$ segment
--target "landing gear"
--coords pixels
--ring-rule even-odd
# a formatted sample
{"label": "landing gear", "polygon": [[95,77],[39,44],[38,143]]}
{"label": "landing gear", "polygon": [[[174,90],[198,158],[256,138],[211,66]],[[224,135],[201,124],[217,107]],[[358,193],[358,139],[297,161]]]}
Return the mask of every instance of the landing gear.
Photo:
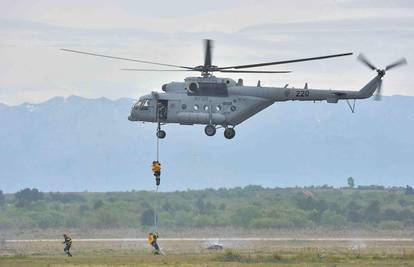
{"label": "landing gear", "polygon": [[211,125],[207,125],[204,130],[206,135],[208,136],[212,136],[215,135],[216,131],[216,130],[215,126]]}
{"label": "landing gear", "polygon": [[161,124],[162,123],[158,122],[158,125],[156,134],[157,138],[162,139],[166,137],[166,132],[163,130],[161,130]]}
{"label": "landing gear", "polygon": [[156,136],[160,139],[162,139],[166,137],[166,132],[163,130],[159,130],[156,132]]}
{"label": "landing gear", "polygon": [[157,100],[156,119],[157,117],[157,130],[156,135],[158,139],[162,139],[166,137],[166,133],[163,129],[162,131],[161,128],[162,122],[163,122],[167,119],[167,115],[168,101],[166,100]]}
{"label": "landing gear", "polygon": [[230,139],[231,139],[235,136],[235,132],[234,128],[225,128],[224,133],[225,138]]}

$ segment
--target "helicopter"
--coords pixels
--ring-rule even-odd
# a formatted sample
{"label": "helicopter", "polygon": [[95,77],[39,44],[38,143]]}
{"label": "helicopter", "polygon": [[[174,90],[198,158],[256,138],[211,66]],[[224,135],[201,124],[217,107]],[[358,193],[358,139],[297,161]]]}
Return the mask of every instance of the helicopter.
{"label": "helicopter", "polygon": [[230,78],[215,77],[214,72],[229,73],[288,73],[292,71],[276,70],[244,70],[258,67],[319,60],[353,55],[353,53],[346,53],[289,60],[220,67],[212,64],[212,40],[204,40],[205,47],[204,64],[196,67],[175,65],[150,61],[119,57],[67,49],[60,49],[69,52],[107,58],[169,67],[175,69],[121,69],[129,71],[171,71],[200,72],[201,76],[184,78],[184,82],[172,82],[164,84],[161,88],[163,92],[153,92],[140,97],[137,102],[133,104],[128,120],[132,121],[149,122],[157,123],[156,137],[161,139],[166,137],[166,133],[160,126],[170,123],[177,123],[181,125],[205,125],[204,131],[207,136],[214,136],[218,128],[224,128],[224,138],[231,139],[235,137],[235,127],[259,112],[277,102],[286,101],[327,101],[327,103],[336,103],[340,100],[346,101],[352,113],[354,113],[356,100],[370,98],[376,92],[375,100],[380,100],[382,88],[382,79],[388,70],[408,63],[405,57],[381,69],[377,68],[360,53],[358,60],[377,73],[376,76],[360,89],[356,91],[344,90],[309,89],[307,84],[302,88],[288,87],[288,83],[282,87],[263,87],[259,80],[256,86],[245,86],[242,79],[234,80]]}

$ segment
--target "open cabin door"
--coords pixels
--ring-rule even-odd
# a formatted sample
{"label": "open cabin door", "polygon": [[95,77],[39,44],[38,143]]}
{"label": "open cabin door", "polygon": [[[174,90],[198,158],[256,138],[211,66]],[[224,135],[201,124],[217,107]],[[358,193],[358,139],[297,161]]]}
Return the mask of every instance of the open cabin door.
{"label": "open cabin door", "polygon": [[159,121],[161,121],[162,122],[167,120],[168,112],[168,100],[157,100],[157,113]]}

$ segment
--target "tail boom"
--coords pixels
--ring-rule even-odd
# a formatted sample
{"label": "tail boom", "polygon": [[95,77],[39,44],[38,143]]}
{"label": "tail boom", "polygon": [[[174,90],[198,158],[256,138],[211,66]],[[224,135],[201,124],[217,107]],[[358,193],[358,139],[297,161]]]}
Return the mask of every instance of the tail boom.
{"label": "tail boom", "polygon": [[278,102],[281,101],[321,101],[325,100],[329,103],[336,103],[342,99],[363,99],[371,97],[380,85],[382,76],[377,75],[358,91],[336,90],[308,89],[306,85],[303,89],[301,88],[258,87],[243,86],[245,87],[235,87],[229,88],[229,94],[255,97]]}

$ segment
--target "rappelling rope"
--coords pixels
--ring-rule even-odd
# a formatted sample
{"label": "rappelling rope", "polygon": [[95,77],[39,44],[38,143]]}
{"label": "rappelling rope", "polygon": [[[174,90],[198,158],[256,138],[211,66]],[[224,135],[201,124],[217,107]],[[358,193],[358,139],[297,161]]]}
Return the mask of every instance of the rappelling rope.
{"label": "rappelling rope", "polygon": [[[156,233],[158,228],[157,225],[157,199],[158,185],[156,185],[155,193],[154,210],[154,227]],[[156,149],[156,159],[158,163],[159,161],[159,138],[157,134]],[[157,111],[156,113],[158,126],[159,126],[159,119],[158,108],[157,106]],[[160,130],[159,127],[158,127],[157,132]]]}
{"label": "rappelling rope", "polygon": [[156,158],[159,163],[159,139],[157,136],[157,143]]}
{"label": "rappelling rope", "polygon": [[[155,193],[154,210],[154,228],[157,233],[158,226],[157,228],[157,197],[158,187],[160,187],[156,185]],[[156,158],[159,163],[159,139],[157,136],[157,153]]]}
{"label": "rappelling rope", "polygon": [[154,206],[154,227],[156,233],[158,228],[157,225],[157,198],[158,186],[156,186],[155,195],[156,193],[155,197]]}

